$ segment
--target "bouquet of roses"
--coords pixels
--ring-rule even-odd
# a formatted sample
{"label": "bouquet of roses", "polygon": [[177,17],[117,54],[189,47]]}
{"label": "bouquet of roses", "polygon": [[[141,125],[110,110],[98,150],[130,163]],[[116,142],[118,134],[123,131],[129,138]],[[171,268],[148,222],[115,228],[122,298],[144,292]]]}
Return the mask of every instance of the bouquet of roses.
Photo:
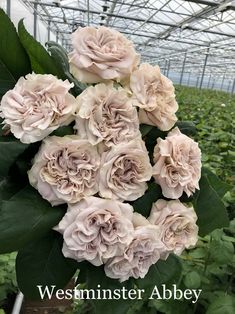
{"label": "bouquet of roses", "polygon": [[221,199],[227,188],[213,173],[206,169],[201,172],[201,152],[197,143],[189,136],[196,132],[192,122],[177,122],[176,112],[178,108],[172,82],[161,73],[159,67],[140,62],[140,57],[136,52],[132,42],[115,30],[104,27],[90,27],[80,28],[72,34],[73,51],[68,54],[59,44],[48,42],[48,52],[27,33],[21,20],[17,32],[4,12],[0,10],[0,84],[1,96],[0,113],[2,119],[0,169],[0,253],[19,250],[16,265],[18,285],[25,295],[31,297],[38,296],[37,285],[54,285],[58,288],[65,286],[79,268],[78,282],[91,287],[98,284],[112,288],[121,284],[135,287],[177,281],[180,277],[180,261],[176,256],[197,243],[198,232],[203,235],[218,227],[227,225],[228,219]]}

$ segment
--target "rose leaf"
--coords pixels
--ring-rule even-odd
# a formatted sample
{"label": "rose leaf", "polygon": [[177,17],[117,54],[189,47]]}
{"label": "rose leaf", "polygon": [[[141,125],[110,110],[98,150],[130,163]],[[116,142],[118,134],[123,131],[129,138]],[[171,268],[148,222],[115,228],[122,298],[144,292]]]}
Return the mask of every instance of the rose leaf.
{"label": "rose leaf", "polygon": [[11,166],[15,161],[18,157],[20,155],[25,151],[28,146],[29,145],[21,143],[19,140],[8,136],[0,136],[0,153],[1,151],[0,158],[0,176],[6,176]]}
{"label": "rose leaf", "polygon": [[218,228],[226,227],[229,225],[229,221],[227,212],[223,202],[214,188],[214,185],[211,184],[209,179],[208,174],[202,174],[199,184],[200,188],[197,198],[193,201],[195,210],[198,217],[197,225],[199,226],[199,236],[203,236],[209,233]]}
{"label": "rose leaf", "polygon": [[147,293],[151,293],[149,292],[153,291],[155,284],[160,290],[163,283],[167,286],[171,286],[172,288],[172,284],[177,284],[180,282],[182,273],[182,266],[179,258],[173,254],[170,254],[166,261],[162,260],[160,260],[155,264],[151,266],[146,276],[142,279],[141,278],[136,280],[137,286],[142,289],[145,289],[146,294]]}
{"label": "rose leaf", "polygon": [[41,286],[42,292],[47,285],[50,292],[51,286],[55,286],[54,291],[55,292],[59,289],[64,288],[67,283],[71,280],[77,268],[78,263],[70,259],[64,257],[62,251],[63,237],[56,232],[50,231],[47,235],[35,242],[31,241],[28,245],[18,252],[16,263],[16,272],[18,285],[23,294],[28,298],[33,299],[40,299],[40,294],[37,286]]}
{"label": "rose leaf", "polygon": [[14,25],[6,14],[3,9],[0,8],[0,78],[1,94],[14,86],[16,81],[22,76],[30,72],[31,72],[30,63],[27,55],[20,41]]}
{"label": "rose leaf", "polygon": [[63,207],[59,206],[53,208],[47,201],[42,198],[36,190],[28,186],[24,188],[7,200],[0,200],[0,254],[19,250],[27,244],[43,236],[60,221],[64,214],[64,210]]}
{"label": "rose leaf", "polygon": [[18,31],[20,40],[23,46],[27,52],[30,59],[32,70],[37,74],[51,74],[60,77],[61,74],[53,60],[49,54],[42,45],[38,42],[29,34],[25,28],[23,21],[24,20],[21,20],[18,25]]}

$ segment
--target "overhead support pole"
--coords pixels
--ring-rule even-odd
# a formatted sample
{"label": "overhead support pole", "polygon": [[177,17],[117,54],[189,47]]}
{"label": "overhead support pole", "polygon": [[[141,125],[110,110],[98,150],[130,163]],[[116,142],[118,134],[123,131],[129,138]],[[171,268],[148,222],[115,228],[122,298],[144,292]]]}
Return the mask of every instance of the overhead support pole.
{"label": "overhead support pole", "polygon": [[[115,0],[112,2],[111,8],[110,6],[110,10],[111,11],[107,12],[112,14],[114,11],[116,7],[117,3],[117,1]],[[106,26],[110,26],[109,25],[111,19],[111,16],[109,15],[108,17],[107,15]]]}
{"label": "overhead support pole", "polygon": [[232,95],[235,91],[235,80],[234,78],[233,83],[231,93]]}
{"label": "overhead support pole", "polygon": [[189,72],[187,84],[189,87],[190,84],[191,72]]}
{"label": "overhead support pole", "polygon": [[186,52],[184,57],[182,67],[180,79],[180,85],[182,85],[183,78],[185,66],[186,61],[187,57],[187,52]]}
{"label": "overhead support pole", "polygon": [[35,3],[34,6],[34,38],[37,39],[37,17],[38,19],[37,12],[37,5],[39,4]]}
{"label": "overhead support pole", "polygon": [[223,75],[221,85],[221,90],[223,90],[223,87],[226,73],[227,68],[226,66],[225,73]]}
{"label": "overhead support pole", "polygon": [[164,75],[166,75],[167,67],[167,59],[165,59],[164,70]]}
{"label": "overhead support pole", "polygon": [[91,1],[87,0],[87,19],[88,27],[90,24],[90,2]]}
{"label": "overhead support pole", "polygon": [[170,68],[170,64],[171,62],[169,58],[168,63],[168,64],[166,76],[168,77],[169,75]]}
{"label": "overhead support pole", "polygon": [[48,21],[48,29],[47,27],[48,33],[48,41],[50,41],[50,37],[51,27],[51,21]]}
{"label": "overhead support pole", "polygon": [[230,88],[231,82],[231,80],[229,80],[227,91],[228,93]]}
{"label": "overhead support pole", "polygon": [[203,67],[201,79],[199,88],[201,89],[202,87],[204,76],[206,68],[208,58],[210,49],[210,47],[207,48],[207,49],[205,58]]}
{"label": "overhead support pole", "polygon": [[210,74],[207,86],[208,90],[209,89],[211,80],[211,74]]}
{"label": "overhead support pole", "polygon": [[11,0],[7,0],[7,14],[10,18],[11,14]]}

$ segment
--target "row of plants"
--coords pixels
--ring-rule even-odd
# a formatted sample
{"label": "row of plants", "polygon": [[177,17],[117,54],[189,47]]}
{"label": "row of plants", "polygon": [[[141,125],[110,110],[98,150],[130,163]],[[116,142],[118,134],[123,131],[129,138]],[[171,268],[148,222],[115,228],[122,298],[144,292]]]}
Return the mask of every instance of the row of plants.
{"label": "row of plants", "polygon": [[17,287],[15,269],[15,265],[16,253],[8,253],[10,254],[6,254],[0,255],[0,314],[4,314],[5,310],[9,309],[9,308],[11,304],[8,303],[13,303],[14,301],[15,294],[17,293]]}

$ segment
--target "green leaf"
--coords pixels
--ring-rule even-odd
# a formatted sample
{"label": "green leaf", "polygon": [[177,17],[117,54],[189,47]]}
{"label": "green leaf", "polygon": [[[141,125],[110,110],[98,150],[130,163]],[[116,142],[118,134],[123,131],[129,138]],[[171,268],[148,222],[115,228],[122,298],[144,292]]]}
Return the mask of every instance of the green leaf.
{"label": "green leaf", "polygon": [[13,89],[16,83],[16,80],[9,71],[6,67],[4,63],[0,60],[0,101],[2,97],[8,90]]}
{"label": "green leaf", "polygon": [[47,43],[48,49],[52,58],[54,61],[61,74],[61,78],[66,79],[67,79],[72,83],[74,83],[73,91],[75,96],[79,95],[87,86],[86,84],[80,82],[75,78],[73,76],[70,72],[70,67],[66,50],[56,42],[51,41]]}
{"label": "green leaf", "polygon": [[184,280],[183,280],[186,287],[190,289],[198,289],[201,285],[201,279],[199,274],[195,271],[191,271],[189,272],[185,275]]}
{"label": "green leaf", "polygon": [[193,122],[189,121],[177,121],[174,127],[178,127],[182,133],[188,136],[192,135],[191,136],[196,134],[197,133],[195,124]]}
{"label": "green leaf", "polygon": [[140,131],[142,135],[143,138],[145,136],[152,130],[153,126],[145,124],[140,124]]}
{"label": "green leaf", "polygon": [[180,300],[175,300],[171,298],[172,299],[166,300],[160,300],[162,299],[152,300],[150,301],[149,305],[155,309],[159,311],[155,312],[152,313],[154,314],[158,313],[173,314],[183,314],[181,313],[188,314],[192,314],[192,311],[189,304],[187,302],[183,302]]}
{"label": "green leaf", "polygon": [[18,140],[14,138],[6,136],[1,136],[0,139],[0,151],[5,153],[0,153],[0,176],[6,176],[8,173],[9,169],[13,163],[14,163],[18,156],[24,152],[28,146],[28,145],[22,143]]}
{"label": "green leaf", "polygon": [[[110,289],[112,292],[116,289],[122,290],[123,288],[129,290],[133,287],[133,283],[131,280],[121,283],[117,280],[112,279],[106,276],[104,272],[103,267],[96,267],[88,263],[87,262],[86,269],[86,276],[87,280],[86,283],[88,289],[97,289],[97,286],[100,285],[100,289]],[[130,305],[133,301],[128,298],[123,300],[122,296],[119,300],[111,299],[113,300],[107,300],[103,299],[99,300],[91,300],[95,310],[96,314],[110,313],[115,314],[126,314],[127,310],[129,309]]]}
{"label": "green leaf", "polygon": [[13,24],[5,12],[0,7],[0,80],[1,92],[6,90],[12,88],[17,80],[22,76],[30,72],[31,72],[30,63],[27,55],[20,41],[15,28]]}
{"label": "green leaf", "polygon": [[210,254],[210,259],[213,263],[214,262],[219,265],[229,264],[232,260],[234,255],[234,247],[232,243],[230,242],[219,240],[213,239],[210,244],[209,250]]}
{"label": "green leaf", "polygon": [[62,137],[68,135],[73,135],[74,133],[74,131],[73,126],[69,125],[70,126],[63,126],[55,130],[51,135],[51,136],[53,135]]}
{"label": "green leaf", "polygon": [[56,285],[54,292],[60,288],[64,288],[73,276],[77,268],[77,263],[70,259],[64,257],[62,251],[63,237],[56,232],[50,231],[47,235],[36,242],[31,241],[29,245],[20,250],[17,256],[16,263],[17,282],[20,289],[27,298],[34,299],[39,299],[40,297],[38,285],[42,285],[42,289],[49,285],[49,290],[52,285]]}
{"label": "green leaf", "polygon": [[30,187],[26,187],[8,200],[4,200],[0,202],[0,254],[18,250],[28,243],[43,236],[45,234],[60,221],[64,214],[64,209],[61,207],[53,207],[46,201],[42,198],[36,190]]}
{"label": "green leaf", "polygon": [[131,203],[134,208],[135,211],[147,217],[148,216],[149,216],[152,206],[152,204],[162,197],[161,189],[160,186],[153,182],[154,183],[150,183],[148,189],[144,195],[142,197]]}
{"label": "green leaf", "polygon": [[65,72],[69,72],[69,65],[67,53],[65,49],[57,43],[52,41],[50,41],[46,43],[47,48],[50,55],[54,61],[54,62],[61,72],[64,77],[64,80],[66,77]]}
{"label": "green leaf", "polygon": [[211,186],[216,192],[221,199],[225,194],[225,193],[231,189],[231,186],[225,182],[224,182],[217,177],[213,172],[208,169],[204,167],[202,169],[202,173],[203,175],[207,175],[207,178]]}
{"label": "green leaf", "polygon": [[152,127],[150,131],[148,132],[146,137],[145,140],[145,144],[147,149],[149,153],[150,161],[153,162],[153,155],[154,147],[155,147],[157,143],[157,139],[160,138],[165,139],[166,135],[167,137],[167,132],[164,132],[160,130],[156,127]]}
{"label": "green leaf", "polygon": [[205,258],[206,254],[206,252],[205,248],[201,248],[200,247],[193,249],[189,250],[188,254],[194,259],[198,259]]}
{"label": "green leaf", "polygon": [[22,185],[18,182],[16,182],[12,180],[8,177],[4,178],[0,178],[0,201],[4,200],[8,200],[9,199],[21,189],[22,189]]}
{"label": "green leaf", "polygon": [[221,296],[215,299],[209,306],[207,310],[206,314],[234,314],[235,305],[235,301],[234,296],[226,295],[226,294],[223,296]]}
{"label": "green leaf", "polygon": [[51,57],[42,45],[38,42],[29,34],[25,28],[23,21],[24,20],[21,20],[18,25],[18,31],[20,39],[21,42],[28,54],[30,59],[32,69],[35,73],[42,74],[52,74],[56,76],[60,77],[60,71],[58,70],[56,65]]}
{"label": "green leaf", "polygon": [[178,284],[181,278],[182,272],[182,266],[180,261],[179,258],[172,254],[170,254],[166,261],[162,260],[159,260],[156,264],[151,266],[148,273],[147,274],[143,279],[138,279],[137,278],[136,283],[139,288],[144,289],[146,293],[152,292],[152,289],[153,291],[155,285],[161,288],[161,285],[164,284],[168,286],[170,286],[173,284]]}
{"label": "green leaf", "polygon": [[229,221],[226,209],[222,201],[214,189],[209,180],[207,175],[202,175],[201,179],[199,183],[200,187],[200,191],[197,197],[194,201],[194,207],[198,217],[197,223],[199,227],[199,235],[203,236],[211,232],[215,229],[225,227],[229,225]]}

